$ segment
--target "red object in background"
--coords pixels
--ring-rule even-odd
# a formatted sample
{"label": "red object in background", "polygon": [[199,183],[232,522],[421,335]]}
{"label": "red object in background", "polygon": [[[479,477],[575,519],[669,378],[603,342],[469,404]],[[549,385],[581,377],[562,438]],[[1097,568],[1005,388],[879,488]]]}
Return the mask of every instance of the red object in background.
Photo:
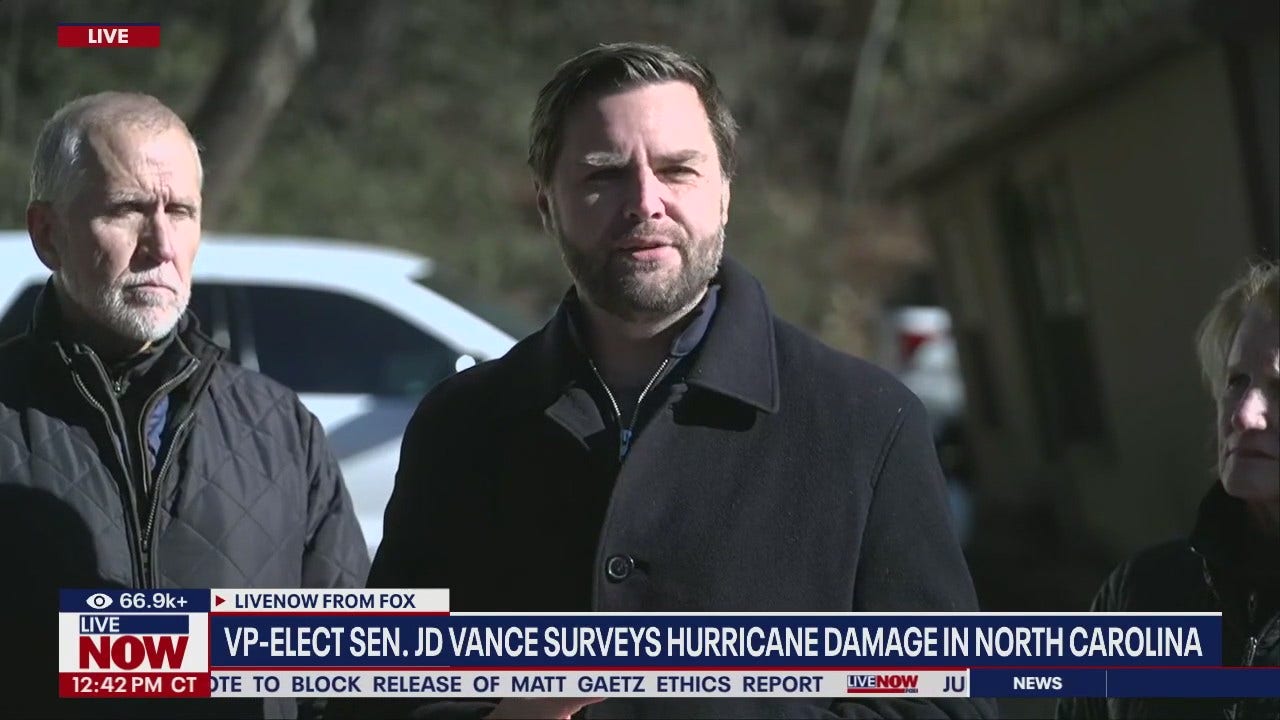
{"label": "red object in background", "polygon": [[899,373],[911,370],[919,360],[922,350],[936,343],[950,341],[951,318],[946,309],[938,306],[902,306],[887,310],[885,320],[890,333],[884,337],[885,347],[881,356],[891,369]]}
{"label": "red object in background", "polygon": [[900,332],[899,337],[900,361],[904,366],[910,363],[919,347],[934,337],[935,333],[904,330]]}
{"label": "red object in background", "polygon": [[161,28],[159,24],[58,24],[58,47],[70,48],[113,47],[131,47],[154,48],[160,46]]}

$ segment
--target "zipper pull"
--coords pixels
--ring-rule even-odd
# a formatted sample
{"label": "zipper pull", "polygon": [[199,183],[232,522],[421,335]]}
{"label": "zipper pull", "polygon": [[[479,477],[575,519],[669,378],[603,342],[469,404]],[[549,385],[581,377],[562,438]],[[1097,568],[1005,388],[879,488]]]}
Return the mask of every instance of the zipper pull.
{"label": "zipper pull", "polygon": [[145,543],[141,549],[141,558],[142,572],[143,576],[141,580],[143,587],[151,587],[153,583],[151,581],[151,574],[150,543]]}
{"label": "zipper pull", "polygon": [[1259,642],[1258,634],[1261,629],[1255,627],[1257,610],[1258,595],[1257,591],[1251,591],[1248,597],[1246,615],[1246,628],[1249,635],[1246,641],[1245,654],[1241,664],[1245,667],[1252,666]]}
{"label": "zipper pull", "polygon": [[1252,667],[1254,662],[1259,641],[1258,636],[1251,636],[1247,638],[1245,654],[1242,663],[1242,667]]}
{"label": "zipper pull", "polygon": [[621,428],[620,431],[619,458],[619,462],[623,461],[628,453],[633,434],[631,428]]}

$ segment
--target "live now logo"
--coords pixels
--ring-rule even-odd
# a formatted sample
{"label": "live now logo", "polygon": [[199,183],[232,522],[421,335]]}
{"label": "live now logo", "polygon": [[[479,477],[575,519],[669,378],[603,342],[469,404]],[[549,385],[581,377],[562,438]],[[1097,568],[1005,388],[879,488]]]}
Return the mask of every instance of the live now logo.
{"label": "live now logo", "polygon": [[161,29],[159,24],[58,24],[58,46],[70,48],[91,47],[131,47],[154,48],[160,46]]}

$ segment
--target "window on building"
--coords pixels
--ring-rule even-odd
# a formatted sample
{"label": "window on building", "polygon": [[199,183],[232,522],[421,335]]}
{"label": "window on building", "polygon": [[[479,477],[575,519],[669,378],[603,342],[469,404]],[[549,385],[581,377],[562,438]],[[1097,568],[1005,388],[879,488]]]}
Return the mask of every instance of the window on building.
{"label": "window on building", "polygon": [[1058,168],[1025,180],[1004,176],[995,189],[995,206],[1017,304],[1020,334],[1030,362],[1044,453],[1049,458],[1057,458],[1070,443],[1086,443],[1109,449],[1110,435],[1091,328],[1091,314],[1066,171]]}

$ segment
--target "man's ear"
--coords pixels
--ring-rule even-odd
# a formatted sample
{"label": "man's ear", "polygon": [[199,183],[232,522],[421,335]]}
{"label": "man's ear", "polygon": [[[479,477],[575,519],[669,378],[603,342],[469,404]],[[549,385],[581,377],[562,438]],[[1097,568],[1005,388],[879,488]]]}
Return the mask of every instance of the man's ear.
{"label": "man's ear", "polygon": [[723,227],[727,225],[729,214],[729,209],[731,197],[731,185],[726,181],[722,195],[721,212],[721,226]]}
{"label": "man's ear", "polygon": [[553,210],[548,188],[540,183],[535,183],[536,199],[537,208],[544,230],[549,234],[554,234],[554,227]]}
{"label": "man's ear", "polygon": [[57,235],[59,218],[51,203],[44,201],[33,201],[27,206],[26,217],[27,229],[36,255],[49,270],[57,273],[62,268],[62,261],[55,239]]}

